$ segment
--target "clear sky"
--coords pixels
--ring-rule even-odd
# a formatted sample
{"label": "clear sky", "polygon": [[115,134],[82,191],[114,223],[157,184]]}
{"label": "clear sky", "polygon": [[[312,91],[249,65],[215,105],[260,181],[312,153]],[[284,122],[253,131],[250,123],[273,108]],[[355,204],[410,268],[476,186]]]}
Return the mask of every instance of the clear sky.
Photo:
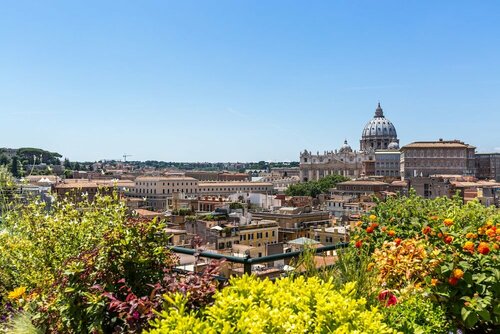
{"label": "clear sky", "polygon": [[478,151],[500,151],[500,1],[272,1],[180,1],[31,1],[14,0],[0,2],[0,147],[38,147],[58,152],[74,160],[119,159],[125,153],[133,155],[132,160],[198,161],[295,161],[303,149],[318,151],[339,148],[345,138],[357,149],[362,129],[372,116],[379,100],[386,116],[395,124],[401,144],[419,140],[460,139],[478,147]]}

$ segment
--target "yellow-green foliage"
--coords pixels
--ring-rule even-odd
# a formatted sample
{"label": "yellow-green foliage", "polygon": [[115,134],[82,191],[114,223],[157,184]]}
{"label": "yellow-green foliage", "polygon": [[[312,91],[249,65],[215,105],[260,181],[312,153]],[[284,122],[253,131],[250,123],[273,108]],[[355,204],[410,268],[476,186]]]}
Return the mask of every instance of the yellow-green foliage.
{"label": "yellow-green foliage", "polygon": [[354,299],[355,283],[349,283],[340,291],[334,289],[332,281],[324,282],[315,277],[284,278],[273,282],[246,276],[232,279],[230,285],[215,295],[215,303],[199,313],[189,313],[185,311],[185,299],[177,294],[173,299],[166,297],[171,304],[153,324],[152,334],[167,333],[322,333],[394,333],[382,322],[383,316],[376,308],[368,310],[364,299]]}

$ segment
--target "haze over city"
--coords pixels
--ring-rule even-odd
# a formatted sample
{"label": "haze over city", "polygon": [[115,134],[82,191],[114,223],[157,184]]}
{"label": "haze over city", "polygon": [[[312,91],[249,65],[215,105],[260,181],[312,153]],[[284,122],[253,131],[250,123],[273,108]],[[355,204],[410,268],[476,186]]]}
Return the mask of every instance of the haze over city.
{"label": "haze over city", "polygon": [[371,118],[379,100],[387,117],[396,125],[401,145],[420,140],[459,139],[477,147],[478,152],[500,151],[500,78],[500,3],[493,1],[465,2],[337,1],[294,2],[286,1],[245,2],[224,1],[132,2],[14,1],[2,3],[0,14],[0,112],[3,128],[0,139],[4,147],[41,147],[79,161],[122,158],[123,153],[132,154],[131,160],[198,161],[297,161],[301,150],[321,151],[337,149],[345,139],[357,150],[362,129]]}

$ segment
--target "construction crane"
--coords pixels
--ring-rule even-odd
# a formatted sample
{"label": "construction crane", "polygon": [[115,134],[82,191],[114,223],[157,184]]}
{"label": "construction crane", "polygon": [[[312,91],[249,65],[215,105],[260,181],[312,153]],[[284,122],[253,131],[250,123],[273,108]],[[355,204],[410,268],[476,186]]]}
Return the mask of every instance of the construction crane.
{"label": "construction crane", "polygon": [[127,161],[127,157],[133,156],[128,154],[124,153],[126,154],[123,154],[124,162],[126,162]]}

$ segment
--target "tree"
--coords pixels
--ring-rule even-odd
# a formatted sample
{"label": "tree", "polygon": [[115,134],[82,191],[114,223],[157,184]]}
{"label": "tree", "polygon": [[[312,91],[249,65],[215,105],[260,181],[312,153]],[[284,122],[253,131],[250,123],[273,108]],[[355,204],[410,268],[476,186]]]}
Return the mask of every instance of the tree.
{"label": "tree", "polygon": [[340,175],[336,174],[327,176],[317,181],[310,181],[292,185],[286,190],[285,194],[289,196],[310,196],[315,198],[322,194],[328,193],[331,188],[335,187],[338,183],[343,182],[350,179]]}
{"label": "tree", "polygon": [[0,165],[6,166],[7,165],[11,162],[10,161],[9,157],[4,154],[0,154]]}
{"label": "tree", "polygon": [[17,178],[21,176],[22,172],[22,166],[17,156],[14,156],[12,159],[10,169],[11,174],[15,177]]}

